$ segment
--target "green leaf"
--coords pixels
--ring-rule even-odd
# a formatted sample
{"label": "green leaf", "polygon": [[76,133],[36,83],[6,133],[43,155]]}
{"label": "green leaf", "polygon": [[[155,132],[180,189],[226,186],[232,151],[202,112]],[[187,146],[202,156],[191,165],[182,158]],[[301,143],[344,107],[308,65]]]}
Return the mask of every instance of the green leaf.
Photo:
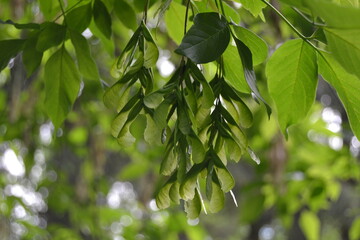
{"label": "green leaf", "polygon": [[155,122],[151,116],[147,115],[146,114],[147,124],[144,133],[144,140],[149,144],[152,146],[153,145],[159,145],[161,144],[162,130]]}
{"label": "green leaf", "polygon": [[248,147],[248,142],[247,138],[245,134],[238,126],[233,126],[231,125],[229,126],[230,130],[232,139],[236,142],[242,153],[242,154],[246,152]]}
{"label": "green leaf", "polygon": [[360,118],[360,97],[359,93],[360,85],[360,80],[356,76],[349,73],[328,53],[321,52],[318,56],[319,68],[319,72],[323,77],[327,81],[335,88],[338,95],[344,106],[348,116],[351,127],[355,135],[360,139],[360,124],[359,126]]}
{"label": "green leaf", "polygon": [[239,112],[239,122],[242,127],[247,128],[251,127],[253,122],[253,116],[251,111],[247,105],[244,102],[240,101],[234,101],[235,105],[236,105]]}
{"label": "green leaf", "polygon": [[195,163],[199,163],[203,161],[204,161],[205,155],[205,149],[202,143],[197,136],[191,136],[190,139],[190,143],[192,150],[192,159],[194,162]]}
{"label": "green leaf", "polygon": [[286,134],[286,131],[289,126],[298,122],[304,118],[307,114],[314,101],[317,84],[317,71],[316,54],[313,48],[301,39],[297,39],[295,40],[290,40],[277,49],[269,61],[266,68],[266,74],[268,78],[268,82],[269,92],[275,103],[277,108],[279,124],[282,131]]}
{"label": "green leaf", "polygon": [[238,26],[232,26],[232,27],[237,38],[243,42],[250,50],[252,54],[253,65],[257,65],[265,61],[267,57],[268,53],[268,47],[265,41],[257,35],[249,30],[245,28]]}
{"label": "green leaf", "polygon": [[128,117],[128,112],[120,112],[115,118],[112,123],[111,126],[111,133],[113,137],[117,138],[119,135],[125,124]]}
{"label": "green leaf", "polygon": [[171,39],[179,46],[181,42],[183,37],[183,31],[180,30],[184,28],[184,18],[186,11],[186,7],[178,3],[173,1],[170,5],[169,9],[166,11],[165,16],[165,22],[167,30],[167,32]]}
{"label": "green leaf", "polygon": [[360,27],[356,29],[341,29],[325,28],[325,33],[330,50],[338,62],[350,73],[355,73],[360,79],[360,69],[359,65],[360,59]]}
{"label": "green leaf", "polygon": [[106,107],[109,108],[114,109],[118,112],[124,107],[127,102],[130,91],[130,87],[123,82],[122,81],[123,79],[127,77],[130,79],[133,77],[129,75],[125,75],[124,77],[117,82],[111,87],[106,90],[104,94],[103,100]]}
{"label": "green leaf", "polygon": [[81,33],[88,27],[91,21],[92,15],[92,10],[91,1],[90,3],[83,5],[72,10],[67,14],[65,19],[68,27],[69,28]]}
{"label": "green leaf", "polygon": [[179,54],[187,57],[197,64],[210,62],[218,59],[225,50],[230,40],[230,32],[227,23],[226,18],[223,16],[213,12],[214,13],[201,13],[197,14],[194,18],[194,24],[186,34],[183,39],[179,47],[174,51]]}
{"label": "green leaf", "polygon": [[[122,130],[127,123],[135,118],[137,114],[136,115],[137,110],[139,113],[142,107],[142,103],[139,99],[140,95],[140,91],[138,91],[138,93],[133,96],[127,101],[127,92],[126,90],[120,100],[121,102],[125,102],[126,103],[119,113],[113,121],[111,126],[111,130],[112,134],[115,138],[118,138],[121,133]],[[131,117],[130,115],[131,112]]]}
{"label": "green leaf", "polygon": [[195,190],[197,183],[198,176],[205,167],[206,169],[206,164],[205,162],[201,162],[203,163],[193,165],[192,167],[186,175],[186,176],[183,182],[180,186],[180,197],[186,201],[190,200],[194,198]]}
{"label": "green leaf", "polygon": [[287,4],[291,6],[298,7],[296,8],[302,9],[306,7],[306,6],[303,1],[295,0],[279,0],[282,2]]}
{"label": "green leaf", "polygon": [[229,138],[225,138],[225,148],[228,159],[237,162],[239,162],[241,157],[243,153],[241,149],[238,145],[233,139]]}
{"label": "green leaf", "polygon": [[342,6],[331,2],[332,1],[318,0],[303,0],[311,9],[315,15],[319,16],[325,20],[328,27],[338,29],[360,29],[360,8]]}
{"label": "green leaf", "polygon": [[[223,2],[224,9],[225,13],[225,15],[228,19],[230,23],[230,21],[236,24],[240,24],[241,20],[240,15],[236,9],[235,9],[226,2]],[[203,2],[205,2],[204,0]]]}
{"label": "green leaf", "polygon": [[30,76],[40,65],[42,60],[43,54],[43,52],[37,50],[34,46],[36,46],[37,38],[38,34],[26,40],[26,42],[24,46],[22,58],[27,72],[27,76]]}
{"label": "green leaf", "polygon": [[70,33],[71,41],[74,46],[76,52],[78,63],[80,73],[86,78],[88,79],[97,80],[99,79],[99,73],[96,65],[90,53],[90,49],[87,40],[79,33],[74,31],[70,31]]}
{"label": "green leaf", "polygon": [[140,35],[142,30],[141,25],[134,33],[125,47],[114,65],[111,73],[114,78],[118,78],[122,76],[122,75],[126,73],[128,67],[130,66],[133,61],[135,57],[135,51],[136,53],[138,43],[140,39]]}
{"label": "green leaf", "polygon": [[[156,91],[149,94],[144,97],[144,104],[149,108],[157,108],[163,100],[163,94],[160,93]],[[164,116],[165,118],[167,117],[165,116]]]}
{"label": "green leaf", "polygon": [[176,180],[171,187],[169,193],[169,194],[171,201],[175,203],[176,204],[180,204],[180,196],[179,191],[180,185]]}
{"label": "green leaf", "polygon": [[355,73],[360,79],[360,69],[358,66],[360,59],[360,12],[360,8],[345,6],[322,0],[305,0],[306,4],[310,7],[313,13],[325,20],[327,27],[324,28],[330,51],[331,51],[338,62],[350,73]]}
{"label": "green leaf", "polygon": [[77,97],[80,87],[80,77],[77,69],[71,57],[63,46],[56,52],[50,57],[45,66],[45,105],[46,111],[53,123],[57,129],[62,123],[71,109],[74,102]]}
{"label": "green leaf", "polygon": [[259,91],[256,84],[256,77],[255,72],[253,68],[252,58],[252,54],[249,48],[241,41],[235,37],[234,38],[239,55],[241,59],[241,61],[243,68],[246,81],[256,98],[262,101],[264,104],[266,108],[268,116],[270,117],[272,111],[270,107],[265,100],[264,100]]}
{"label": "green leaf", "polygon": [[299,221],[300,226],[308,240],[316,240],[320,238],[320,221],[316,214],[312,213],[314,212],[306,211],[305,211],[301,213],[301,215]]}
{"label": "green leaf", "polygon": [[52,22],[46,22],[41,25],[41,31],[36,45],[36,49],[39,51],[43,52],[52,47],[56,46],[60,44],[64,41],[66,33],[66,27]]}
{"label": "green leaf", "polygon": [[352,223],[350,230],[349,229],[349,234],[350,240],[355,240],[360,239],[360,217],[357,217]]}
{"label": "green leaf", "polygon": [[183,134],[186,135],[190,134],[192,130],[191,130],[192,128],[191,127],[192,125],[187,112],[187,108],[186,105],[182,105],[182,106],[179,105],[177,109],[178,125],[178,127]]}
{"label": "green leaf", "polygon": [[225,72],[224,75],[226,82],[238,91],[240,92],[247,93],[251,93],[251,88],[250,90],[249,86],[246,81],[243,68],[241,64],[241,59],[235,46],[229,45],[223,55],[224,69]]}
{"label": "green leaf", "polygon": [[176,184],[176,173],[174,173],[160,190],[156,196],[156,204],[159,209],[164,209],[169,207],[170,205],[170,190],[174,183],[175,182]]}
{"label": "green leaf", "polygon": [[1,51],[0,58],[0,72],[6,67],[11,59],[12,58],[16,56],[22,49],[24,45],[25,41],[26,40],[16,39],[13,39],[9,40],[4,40],[0,41],[0,53]]}
{"label": "green leaf", "polygon": [[120,147],[123,148],[127,148],[133,145],[136,140],[132,134],[130,133],[130,129],[131,121],[130,121],[126,123],[120,132],[117,138],[117,141]]}
{"label": "green leaf", "polygon": [[107,39],[110,39],[112,33],[112,29],[111,28],[112,22],[111,17],[106,7],[102,1],[100,0],[96,0],[94,1],[93,12],[94,20],[97,27],[103,34]]}
{"label": "green leaf", "polygon": [[[209,208],[212,213],[214,213],[219,212],[222,208],[223,210],[225,198],[224,193],[221,188],[219,183],[214,181],[211,181],[212,188],[210,200]],[[214,176],[216,176],[215,174]]]}
{"label": "green leaf", "polygon": [[259,0],[235,0],[236,2],[240,2],[243,6],[246,9],[251,12],[254,17],[260,16],[263,20],[264,19],[263,12],[262,14],[262,9],[266,7],[266,4],[262,2]]}
{"label": "green leaf", "polygon": [[155,109],[153,118],[156,124],[160,129],[164,129],[167,125],[167,115],[169,111],[169,108],[171,103],[169,100],[165,100]]}
{"label": "green leaf", "polygon": [[137,23],[136,14],[134,10],[131,5],[129,5],[126,1],[122,0],[116,0],[114,3],[114,10],[116,15],[119,19],[127,28],[135,30],[137,27]]}
{"label": "green leaf", "polygon": [[166,151],[165,156],[161,163],[160,169],[160,173],[163,175],[168,176],[172,174],[176,168],[178,164],[178,159],[177,159],[175,154],[174,153],[174,149],[169,147],[168,148]]}
{"label": "green leaf", "polygon": [[144,52],[144,67],[146,68],[150,68],[155,66],[159,56],[159,51],[155,42],[152,37],[150,32],[144,23],[142,23],[141,26],[143,35],[146,41]]}
{"label": "green leaf", "polygon": [[213,153],[212,151],[212,155],[211,155],[215,165],[215,167],[214,167],[216,175],[219,180],[223,192],[229,192],[235,185],[235,181],[233,177],[221,160],[214,151]]}
{"label": "green leaf", "polygon": [[59,11],[60,10],[60,6],[58,1],[40,0],[38,1],[41,12],[44,16],[45,20],[52,20]]}
{"label": "green leaf", "polygon": [[252,126],[253,120],[253,116],[251,111],[245,103],[239,98],[240,99],[232,99],[232,103],[235,105],[239,116],[239,120],[238,120],[241,127],[248,128]]}
{"label": "green leaf", "polygon": [[213,105],[215,98],[212,89],[200,70],[199,69],[196,65],[191,62],[187,63],[190,65],[191,70],[191,74],[194,78],[195,79],[200,82],[203,88],[203,94],[202,103],[202,107],[207,108],[211,108]]}
{"label": "green leaf", "polygon": [[186,202],[185,203],[185,212],[187,213],[187,217],[190,219],[196,219],[200,214],[202,206],[201,203],[201,199],[199,194],[198,191],[194,190],[195,191],[194,193],[195,195],[193,199]]}

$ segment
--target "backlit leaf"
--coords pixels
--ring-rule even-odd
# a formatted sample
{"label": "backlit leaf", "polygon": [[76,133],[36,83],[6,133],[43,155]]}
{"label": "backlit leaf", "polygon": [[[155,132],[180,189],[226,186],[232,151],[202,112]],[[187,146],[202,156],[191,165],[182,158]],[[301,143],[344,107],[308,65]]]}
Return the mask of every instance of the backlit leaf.
{"label": "backlit leaf", "polygon": [[116,15],[123,24],[128,28],[135,30],[137,27],[137,23],[136,14],[133,8],[126,2],[128,1],[120,0],[116,0],[114,3],[114,10]]}
{"label": "backlit leaf", "polygon": [[146,127],[144,133],[144,137],[145,141],[151,145],[159,145],[161,144],[162,130],[155,122],[152,117],[151,117],[148,115],[146,115],[147,122]]}
{"label": "backlit leaf", "polygon": [[135,143],[136,139],[135,138],[130,132],[130,126],[131,122],[127,122],[120,132],[117,138],[117,141],[120,147],[123,148],[127,148],[131,146]]}
{"label": "backlit leaf", "polygon": [[195,190],[197,183],[198,176],[200,173],[206,166],[204,162],[201,162],[203,163],[193,165],[193,166],[186,175],[185,179],[181,185],[180,188],[180,197],[186,201],[190,200],[194,198]]}
{"label": "backlit leaf", "polygon": [[186,7],[178,3],[173,1],[170,5],[169,9],[166,11],[165,16],[165,21],[167,29],[167,32],[173,41],[179,46],[181,42],[184,34],[183,33],[182,29],[184,28],[184,18],[186,10]]}
{"label": "backlit leaf", "polygon": [[313,11],[314,15],[319,16],[325,20],[328,27],[335,29],[360,29],[360,8],[342,6],[333,2],[324,0],[303,0],[306,4]]}
{"label": "backlit leaf", "polygon": [[144,23],[140,26],[142,27],[142,32],[146,42],[144,52],[144,67],[146,68],[150,68],[155,66],[159,56],[159,51],[155,42],[150,32]]}
{"label": "backlit leaf", "polygon": [[77,69],[74,62],[71,57],[63,46],[50,57],[45,66],[45,107],[47,112],[55,127],[59,127],[65,119],[67,115],[70,111],[75,100],[78,94],[80,87],[80,77]]}
{"label": "backlit leaf", "polygon": [[180,201],[180,196],[179,191],[180,185],[176,180],[172,185],[170,189],[169,194],[171,201],[175,203],[175,204],[179,204],[180,203],[179,199]]}
{"label": "backlit leaf", "polygon": [[320,222],[318,217],[313,212],[307,211],[305,211],[301,213],[301,215],[299,221],[300,226],[308,240],[316,240],[320,238]]}
{"label": "backlit leaf", "polygon": [[160,169],[160,173],[163,175],[168,176],[172,174],[176,168],[177,164],[178,164],[178,160],[176,157],[172,148],[168,148],[166,152],[165,156],[161,163]]}
{"label": "backlit leaf", "polygon": [[70,33],[71,41],[74,46],[76,52],[78,63],[80,73],[86,78],[95,80],[99,79],[99,75],[96,63],[94,61],[90,53],[90,49],[87,40],[79,33],[74,31],[70,31]]}
{"label": "backlit leaf", "polygon": [[187,217],[190,219],[196,219],[199,215],[201,211],[202,206],[201,203],[201,199],[199,194],[198,191],[194,190],[195,191],[194,193],[195,195],[193,199],[185,202],[185,212],[187,213]]}
{"label": "backlit leaf", "polygon": [[360,217],[357,217],[352,223],[351,227],[349,231],[349,234],[350,240],[356,240],[360,238]]}
{"label": "backlit leaf", "polygon": [[221,188],[219,184],[213,181],[211,181],[212,188],[210,200],[210,207],[209,205],[210,212],[215,213],[219,211],[224,207],[224,203],[225,199],[224,193]]}
{"label": "backlit leaf", "polygon": [[120,112],[115,118],[112,123],[111,128],[111,132],[113,137],[117,138],[118,137],[126,122],[126,120],[128,117],[128,112]]}
{"label": "backlit leaf", "polygon": [[239,55],[236,47],[230,44],[227,48],[223,55],[224,69],[225,73],[224,74],[225,79],[228,83],[230,85],[238,91],[240,92],[247,93],[251,93],[251,90],[246,81],[242,64],[241,63],[241,59]]}
{"label": "backlit leaf", "polygon": [[[157,108],[162,101],[163,99],[163,94],[162,94],[158,92],[152,92],[144,97],[144,103],[147,107],[152,108]],[[165,117],[166,119],[166,116]]]}
{"label": "backlit leaf", "polygon": [[199,163],[203,161],[205,157],[205,151],[204,147],[202,143],[197,136],[194,136],[190,137],[190,144],[192,148],[192,159],[194,162],[195,163]]}
{"label": "backlit leaf", "polygon": [[243,42],[250,50],[252,54],[252,57],[253,65],[257,65],[265,61],[267,57],[268,53],[268,48],[266,42],[257,35],[249,30],[245,28],[238,26],[233,26],[234,32],[237,38]]}
{"label": "backlit leaf", "polygon": [[213,160],[215,165],[215,172],[220,183],[221,187],[221,189],[225,192],[227,192],[231,190],[235,185],[235,181],[233,177],[221,160],[216,154],[217,153],[213,152],[212,157]]}
{"label": "backlit leaf", "polygon": [[314,49],[301,39],[295,39],[287,42],[277,49],[269,61],[266,68],[266,74],[268,78],[268,82],[269,92],[274,101],[277,108],[279,125],[284,134],[289,126],[298,122],[304,118],[307,114],[314,101],[317,84],[317,70],[316,55]]}
{"label": "backlit leaf", "polygon": [[331,52],[339,63],[350,73],[355,73],[360,80],[360,69],[359,65],[360,59],[360,27],[356,29],[341,29],[325,28],[325,33],[328,44]]}
{"label": "backlit leaf", "polygon": [[360,118],[360,97],[359,93],[360,85],[360,80],[356,76],[349,73],[329,54],[322,51],[318,56],[319,68],[319,72],[323,77],[327,81],[335,88],[338,95],[344,106],[348,116],[351,128],[359,140],[360,138],[360,124],[359,126]]}
{"label": "backlit leaf", "polygon": [[262,9],[266,7],[266,4],[259,0],[235,0],[238,2],[242,4],[244,8],[251,12],[255,17],[259,16],[263,19],[264,19],[263,12],[262,14]]}

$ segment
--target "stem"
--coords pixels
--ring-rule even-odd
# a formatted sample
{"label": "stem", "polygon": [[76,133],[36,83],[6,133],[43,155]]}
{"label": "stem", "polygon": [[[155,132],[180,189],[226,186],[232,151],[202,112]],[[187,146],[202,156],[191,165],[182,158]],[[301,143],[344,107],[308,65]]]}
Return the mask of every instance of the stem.
{"label": "stem", "polygon": [[184,26],[184,35],[186,34],[187,30],[188,13],[189,12],[190,0],[188,0],[186,7],[185,19]]}
{"label": "stem", "polygon": [[[64,17],[65,19],[65,11],[62,5],[62,0],[58,0],[61,10],[62,14]],[[64,21],[64,22],[66,26],[66,21]]]}
{"label": "stem", "polygon": [[146,2],[144,8],[144,13],[143,20],[146,25],[147,19],[147,13],[149,5],[149,0],[146,0]]}
{"label": "stem", "polygon": [[310,19],[303,13],[301,11],[294,7],[291,8],[302,17],[308,22],[314,25],[319,27],[323,27],[327,25],[320,23],[318,23]]}
{"label": "stem", "polygon": [[220,4],[220,7],[223,15],[226,16],[225,11],[223,6],[223,2],[222,1],[224,0],[219,0]]}
{"label": "stem", "polygon": [[302,39],[315,49],[317,50],[317,48],[314,44],[310,42],[308,38],[302,34],[299,30],[295,28],[289,20],[277,9],[270,3],[265,0],[260,0],[268,6],[283,20],[284,20],[287,25]]}
{"label": "stem", "polygon": [[82,2],[84,1],[82,0],[80,0],[68,9],[66,11],[62,11],[65,9],[62,8],[62,4],[61,4],[59,0],[59,2],[62,12],[59,16],[54,19],[53,22],[56,22],[60,17],[64,16],[66,16],[64,15],[73,9]]}

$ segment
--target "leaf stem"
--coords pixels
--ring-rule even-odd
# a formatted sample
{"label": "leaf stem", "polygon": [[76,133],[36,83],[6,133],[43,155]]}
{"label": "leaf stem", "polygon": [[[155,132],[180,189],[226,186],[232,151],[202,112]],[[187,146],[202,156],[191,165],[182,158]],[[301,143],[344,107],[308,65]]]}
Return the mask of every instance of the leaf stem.
{"label": "leaf stem", "polygon": [[318,23],[310,19],[302,12],[298,9],[294,7],[291,7],[292,9],[302,17],[308,22],[314,25],[319,27],[323,27],[327,25],[320,23]]}
{"label": "leaf stem", "polygon": [[84,1],[82,0],[80,0],[68,9],[65,11],[64,10],[62,7],[62,3],[61,5],[60,0],[59,1],[59,3],[61,7],[62,13],[52,21],[55,22],[61,17],[66,15],[65,14],[72,10],[73,9],[82,2]]}
{"label": "leaf stem", "polygon": [[186,34],[187,30],[188,13],[189,12],[190,0],[188,0],[186,7],[185,19],[184,24],[184,35]]}
{"label": "leaf stem", "polygon": [[147,16],[149,5],[149,0],[146,0],[144,8],[144,11],[143,20],[146,25],[147,22]]}
{"label": "leaf stem", "polygon": [[[62,4],[62,0],[58,0],[62,14],[62,17],[63,15],[65,19],[65,11]],[[64,21],[65,26],[66,25],[66,21]]]}
{"label": "leaf stem", "polygon": [[219,0],[220,4],[220,7],[223,15],[226,17],[225,11],[223,6],[223,2],[222,1],[224,0]]}
{"label": "leaf stem", "polygon": [[272,9],[286,24],[302,39],[306,42],[312,47],[315,49],[319,49],[311,42],[310,42],[308,38],[301,33],[298,29],[294,27],[290,21],[276,8],[270,3],[269,2],[265,0],[260,0]]}

